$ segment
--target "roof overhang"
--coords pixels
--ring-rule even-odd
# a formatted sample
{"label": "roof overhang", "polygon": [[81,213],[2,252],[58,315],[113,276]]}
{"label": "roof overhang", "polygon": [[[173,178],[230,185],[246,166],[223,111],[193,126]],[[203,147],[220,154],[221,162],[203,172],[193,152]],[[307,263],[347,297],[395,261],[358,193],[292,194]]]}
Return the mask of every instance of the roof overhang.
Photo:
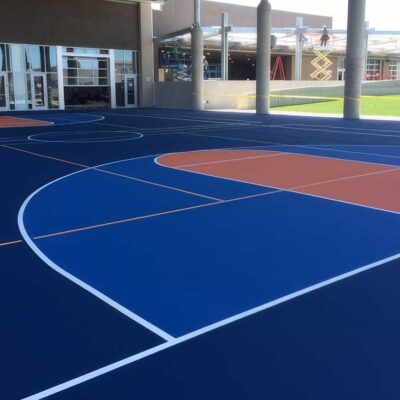
{"label": "roof overhang", "polygon": [[130,4],[140,3],[155,4],[162,4],[166,2],[168,0],[104,0],[106,1],[119,3]]}

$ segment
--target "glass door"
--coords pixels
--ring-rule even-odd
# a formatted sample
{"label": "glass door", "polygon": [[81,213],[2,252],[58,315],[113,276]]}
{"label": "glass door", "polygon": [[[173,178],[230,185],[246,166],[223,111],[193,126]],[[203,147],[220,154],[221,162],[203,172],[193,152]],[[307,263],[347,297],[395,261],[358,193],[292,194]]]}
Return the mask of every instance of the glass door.
{"label": "glass door", "polygon": [[125,106],[128,107],[137,107],[137,76],[135,75],[126,75],[125,78]]}
{"label": "glass door", "polygon": [[0,111],[5,111],[9,110],[9,96],[8,81],[8,77],[6,73],[0,73]]}
{"label": "glass door", "polygon": [[37,73],[33,73],[31,76],[31,82],[32,104],[32,108],[35,110],[43,110],[48,109],[47,83],[46,78],[46,74]]}

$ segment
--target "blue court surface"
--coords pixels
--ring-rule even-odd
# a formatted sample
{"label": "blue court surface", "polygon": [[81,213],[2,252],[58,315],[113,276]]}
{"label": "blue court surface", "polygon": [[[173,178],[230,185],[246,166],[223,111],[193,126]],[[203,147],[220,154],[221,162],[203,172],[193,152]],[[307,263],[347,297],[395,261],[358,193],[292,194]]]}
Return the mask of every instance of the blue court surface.
{"label": "blue court surface", "polygon": [[399,400],[400,394],[398,379],[400,344],[400,121],[345,121],[341,119],[140,109],[20,114],[12,115],[55,123],[51,126],[1,129],[0,136],[0,171],[2,182],[0,245],[2,323],[0,399],[155,399],[194,400],[203,399]]}

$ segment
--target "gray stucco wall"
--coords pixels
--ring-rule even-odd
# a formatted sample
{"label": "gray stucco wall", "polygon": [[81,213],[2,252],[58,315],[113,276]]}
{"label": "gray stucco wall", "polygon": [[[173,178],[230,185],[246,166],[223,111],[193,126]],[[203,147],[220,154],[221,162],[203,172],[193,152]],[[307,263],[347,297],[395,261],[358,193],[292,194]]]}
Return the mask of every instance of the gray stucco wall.
{"label": "gray stucco wall", "polygon": [[122,4],[99,0],[0,0],[0,42],[58,45],[63,45],[83,47],[126,49],[140,50],[138,11],[138,5]]}
{"label": "gray stucco wall", "polygon": [[[320,99],[304,98],[297,98],[294,96],[302,96],[334,98],[343,98],[344,94],[344,81],[328,81],[324,82],[314,81],[271,81],[271,107],[287,105],[311,103],[321,101]],[[204,89],[205,107],[206,110],[215,109],[255,109],[255,93],[256,81],[205,81]],[[179,109],[191,109],[191,82],[158,82],[156,85],[156,107],[160,108]],[[374,82],[364,82],[362,91],[363,95],[400,95],[400,81],[376,81]]]}

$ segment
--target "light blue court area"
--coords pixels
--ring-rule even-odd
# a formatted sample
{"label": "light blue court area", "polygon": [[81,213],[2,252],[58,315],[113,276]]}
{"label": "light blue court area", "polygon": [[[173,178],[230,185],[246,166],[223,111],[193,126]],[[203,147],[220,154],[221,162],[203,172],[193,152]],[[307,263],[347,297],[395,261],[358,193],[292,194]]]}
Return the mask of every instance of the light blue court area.
{"label": "light blue court area", "polygon": [[[400,253],[398,234],[400,227],[400,215],[287,192],[274,193],[268,188],[167,169],[156,164],[152,156],[113,164],[73,174],[48,185],[28,199],[20,215],[20,227],[34,250],[48,258],[52,267],[57,266],[120,305],[171,335],[178,337],[347,273],[356,269]],[[236,199],[261,194],[265,195],[227,202],[221,200]]]}

